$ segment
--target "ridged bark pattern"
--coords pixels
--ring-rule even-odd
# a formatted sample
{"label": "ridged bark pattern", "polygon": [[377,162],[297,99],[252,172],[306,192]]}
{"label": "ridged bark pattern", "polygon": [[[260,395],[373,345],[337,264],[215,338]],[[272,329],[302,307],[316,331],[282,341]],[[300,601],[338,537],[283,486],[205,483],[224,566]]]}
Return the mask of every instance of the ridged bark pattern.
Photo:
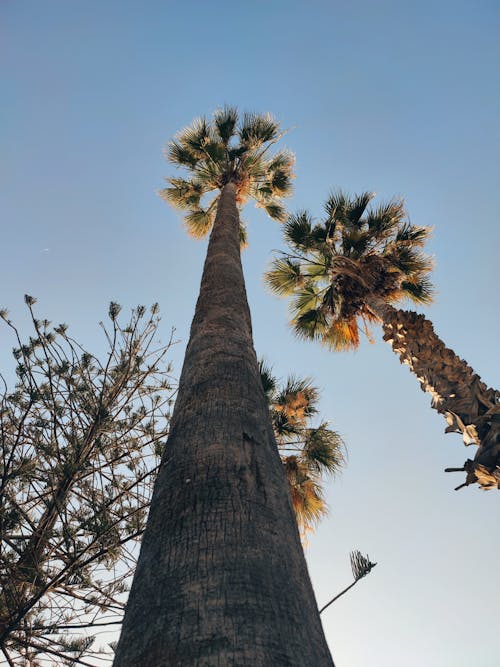
{"label": "ridged bark pattern", "polygon": [[[465,485],[477,483],[484,489],[500,488],[500,392],[487,387],[469,365],[445,345],[435,332],[432,323],[423,316],[412,311],[399,310],[386,305],[374,309],[383,320],[384,338],[419,380],[422,390],[431,394],[433,408],[444,415],[448,423],[447,432],[458,432],[462,434],[465,445],[477,445],[478,449],[474,460],[466,460],[463,470],[467,472]],[[461,469],[448,469],[455,472]]]}
{"label": "ridged bark pattern", "polygon": [[283,470],[274,439],[253,345],[239,246],[239,220],[233,183],[224,186],[209,244],[203,276],[163,463],[157,480],[150,513],[116,655],[114,667],[204,666],[289,666],[320,667],[333,665],[325,640],[300,541]]}

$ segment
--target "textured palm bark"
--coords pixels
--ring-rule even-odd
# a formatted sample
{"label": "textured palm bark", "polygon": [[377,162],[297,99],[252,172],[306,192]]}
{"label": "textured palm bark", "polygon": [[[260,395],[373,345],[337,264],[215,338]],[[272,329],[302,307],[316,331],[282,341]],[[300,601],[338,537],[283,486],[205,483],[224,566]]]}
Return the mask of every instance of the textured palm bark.
{"label": "textured palm bark", "polygon": [[423,316],[412,311],[398,310],[389,305],[378,303],[369,306],[383,322],[384,338],[399,356],[401,362],[407,364],[419,380],[422,390],[432,394],[432,407],[445,416],[448,425],[446,432],[461,432],[465,445],[478,445],[478,450],[473,460],[468,459],[462,468],[446,469],[450,471],[463,471],[467,473],[465,483],[456,488],[476,483],[484,489],[500,488],[500,392],[487,387],[469,365],[444,344],[434,331],[432,323]]}
{"label": "textured palm bark", "polygon": [[333,664],[325,640],[300,541],[281,461],[275,444],[268,409],[262,389],[253,344],[239,248],[239,220],[233,183],[225,185],[209,244],[199,296],[188,345],[167,447],[155,488],[151,509],[114,663],[115,667],[214,666],[274,666],[321,667]]}

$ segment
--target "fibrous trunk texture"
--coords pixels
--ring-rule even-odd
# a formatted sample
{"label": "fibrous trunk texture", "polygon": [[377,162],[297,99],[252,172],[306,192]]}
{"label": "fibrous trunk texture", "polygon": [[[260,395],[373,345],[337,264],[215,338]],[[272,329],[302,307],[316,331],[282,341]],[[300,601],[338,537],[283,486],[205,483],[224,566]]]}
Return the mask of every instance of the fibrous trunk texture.
{"label": "fibrous trunk texture", "polygon": [[474,460],[468,459],[462,468],[451,468],[446,470],[453,472],[462,470],[466,472],[466,482],[457,488],[476,483],[484,489],[500,488],[500,392],[487,387],[469,365],[444,344],[434,331],[432,323],[423,316],[412,311],[399,310],[387,305],[378,305],[374,309],[383,322],[384,338],[399,356],[401,362],[406,364],[417,377],[423,390],[431,394],[433,408],[444,415],[448,424],[446,432],[461,432],[465,445],[478,445]]}
{"label": "fibrous trunk texture", "polygon": [[247,302],[239,249],[239,220],[233,183],[224,186],[209,244],[199,296],[184,363],[168,442],[156,484],[147,526],[116,653],[114,667],[217,666],[289,666],[318,667],[333,665],[325,640],[300,541],[282,465],[276,447],[252,341],[250,315]]}

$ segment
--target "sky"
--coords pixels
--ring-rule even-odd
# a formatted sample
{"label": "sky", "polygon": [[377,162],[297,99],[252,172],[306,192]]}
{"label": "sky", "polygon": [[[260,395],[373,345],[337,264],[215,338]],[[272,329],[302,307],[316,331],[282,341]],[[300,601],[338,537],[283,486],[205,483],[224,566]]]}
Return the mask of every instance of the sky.
{"label": "sky", "polygon": [[[494,1],[292,0],[198,2],[99,0],[3,0],[0,6],[0,72],[3,88],[1,189],[0,304],[21,327],[27,324],[23,294],[36,295],[39,315],[69,325],[74,336],[97,354],[106,348],[98,322],[105,317],[109,300],[119,301],[126,311],[138,304],[160,302],[164,339],[175,325],[178,343],[171,356],[179,374],[199,285],[206,243],[187,238],[179,215],[157,196],[165,178],[175,173],[161,153],[166,142],[192,119],[228,102],[244,110],[273,113],[287,130],[283,143],[297,155],[295,193],[288,203],[289,210],[307,208],[318,217],[328,193],[339,187],[351,193],[374,190],[380,200],[404,196],[412,223],[434,227],[428,250],[435,259],[436,301],[426,311],[440,336],[492,386],[499,387],[500,373],[498,302],[500,230],[495,188],[498,183],[498,47],[499,7]],[[310,375],[322,391],[321,410],[347,442],[348,463],[342,475],[328,482],[329,515],[310,538],[305,555],[320,607],[351,581],[349,551],[359,549],[378,564],[371,574],[321,616],[336,667],[464,667],[498,667],[500,513],[498,493],[471,487],[455,492],[463,477],[442,472],[473,457],[456,434],[444,435],[445,420],[430,408],[430,399],[374,329],[374,345],[365,339],[357,353],[337,353],[294,339],[288,327],[286,303],[271,295],[261,279],[275,249],[283,248],[279,226],[249,204],[242,215],[249,226],[249,246],[243,257],[257,353],[266,357],[278,375]],[[10,333],[0,327],[0,365],[5,374],[12,370]]]}

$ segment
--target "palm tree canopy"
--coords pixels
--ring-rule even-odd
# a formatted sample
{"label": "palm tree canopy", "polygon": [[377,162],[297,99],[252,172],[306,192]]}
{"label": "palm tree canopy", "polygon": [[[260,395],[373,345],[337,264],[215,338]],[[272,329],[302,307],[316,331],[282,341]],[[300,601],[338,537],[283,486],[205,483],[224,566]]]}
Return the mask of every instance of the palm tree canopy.
{"label": "palm tree canopy", "polygon": [[325,475],[337,473],[344,464],[344,444],[340,435],[329,427],[329,422],[320,419],[318,426],[313,427],[312,423],[318,412],[319,391],[312,383],[310,378],[301,379],[290,375],[285,383],[279,383],[269,366],[262,359],[259,364],[262,385],[268,400],[273,428],[288,482],[297,522],[302,534],[313,529],[314,525],[326,514],[327,508],[324,496],[322,482]]}
{"label": "palm tree canopy", "polygon": [[[212,228],[220,192],[226,183],[233,182],[236,187],[237,202],[241,206],[250,198],[254,199],[257,206],[263,208],[270,217],[281,222],[285,221],[286,213],[281,203],[282,198],[291,194],[293,173],[294,157],[290,151],[283,150],[270,155],[269,149],[283,134],[277,121],[269,114],[244,113],[241,118],[234,107],[226,106],[215,111],[211,121],[203,117],[195,119],[191,125],[183,130],[166,146],[166,159],[188,171],[188,178],[177,177],[166,179],[170,186],[160,191],[160,195],[174,206],[186,212],[184,220],[189,234],[197,238],[204,237]],[[246,238],[242,229],[242,241]]]}
{"label": "palm tree canopy", "polygon": [[394,304],[406,298],[416,303],[429,303],[432,299],[432,286],[428,276],[433,266],[431,259],[423,253],[422,248],[430,234],[430,228],[413,225],[408,220],[403,201],[393,200],[375,207],[370,205],[374,193],[365,193],[351,198],[341,191],[331,194],[325,204],[325,219],[316,225],[306,210],[289,217],[284,229],[284,234],[289,250],[275,260],[266,275],[266,280],[272,291],[281,296],[292,296],[291,307],[293,327],[298,336],[319,340],[333,349],[347,349],[358,347],[360,326],[378,319],[373,307],[374,303]]}

